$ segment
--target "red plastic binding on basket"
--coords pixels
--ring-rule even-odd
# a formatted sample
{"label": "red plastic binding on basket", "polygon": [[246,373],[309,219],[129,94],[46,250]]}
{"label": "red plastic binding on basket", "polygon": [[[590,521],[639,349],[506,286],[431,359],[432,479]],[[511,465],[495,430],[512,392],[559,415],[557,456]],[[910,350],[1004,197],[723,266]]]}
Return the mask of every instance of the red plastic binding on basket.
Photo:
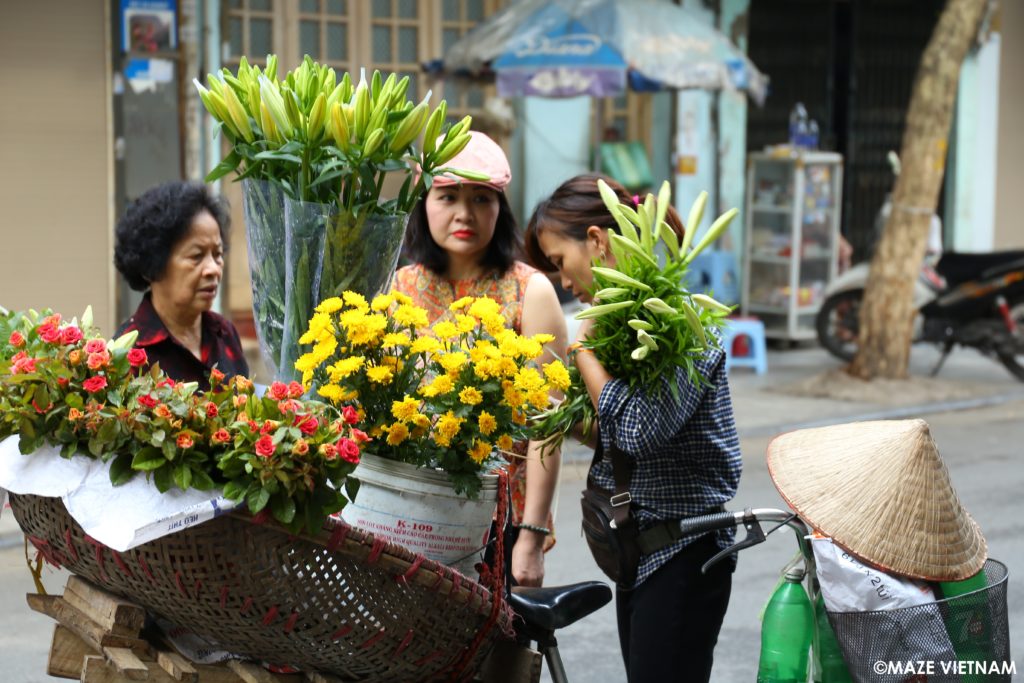
{"label": "red plastic binding on basket", "polygon": [[299,612],[297,610],[293,610],[285,624],[284,631],[286,634],[291,632],[293,630],[299,616]]}
{"label": "red plastic binding on basket", "polygon": [[378,633],[372,636],[360,645],[360,649],[366,649],[373,646],[383,638],[386,633],[386,629],[382,628]]}
{"label": "red plastic binding on basket", "polygon": [[97,564],[99,569],[101,579],[105,582],[109,582],[109,579],[105,571],[105,558],[104,553],[105,545],[89,536],[87,533],[84,538],[89,544],[93,545]]}
{"label": "red plastic binding on basket", "polygon": [[394,652],[394,656],[397,657],[403,652],[405,651],[410,644],[412,640],[414,635],[414,629],[409,629],[401,642]]}
{"label": "red plastic binding on basket", "polygon": [[414,662],[414,666],[421,667],[432,661],[443,654],[443,651],[439,650],[436,650]]}
{"label": "red plastic binding on basket", "polygon": [[426,558],[419,553],[404,574],[395,577],[396,582],[406,583],[413,578],[420,568]]}
{"label": "red plastic binding on basket", "polygon": [[220,590],[220,605],[221,609],[225,609],[229,591],[228,585],[223,585]]}
{"label": "red plastic binding on basket", "polygon": [[66,527],[65,530],[64,537],[66,548],[73,561],[77,563],[79,560],[79,556],[73,542],[70,527]]}
{"label": "red plastic binding on basket", "polygon": [[366,560],[367,564],[373,565],[378,561],[385,547],[387,542],[382,539],[374,538],[371,550]]}
{"label": "red plastic binding on basket", "polygon": [[156,580],[147,563],[143,555],[137,552],[135,556],[137,561],[143,572],[150,580],[152,583],[156,583]]}
{"label": "red plastic binding on basket", "polygon": [[332,552],[336,551],[344,541],[348,534],[350,528],[344,524],[340,524],[335,527],[327,544],[327,548]]}
{"label": "red plastic binding on basket", "polygon": [[114,560],[120,570],[126,575],[134,579],[134,574],[124,561],[120,554],[116,552],[112,551],[111,553]]}
{"label": "red plastic binding on basket", "polygon": [[278,605],[275,605],[268,609],[264,616],[261,623],[265,626],[269,626],[277,615],[279,610]]}
{"label": "red plastic binding on basket", "polygon": [[240,609],[241,614],[246,614],[251,607],[253,603],[253,596],[247,596],[243,603],[242,607]]}
{"label": "red plastic binding on basket", "polygon": [[185,598],[190,598],[184,586],[182,579],[181,570],[176,571],[174,576],[176,585],[181,593]]}
{"label": "red plastic binding on basket", "polygon": [[347,624],[342,626],[334,632],[331,636],[331,640],[337,640],[344,637],[354,629]]}
{"label": "red plastic binding on basket", "polygon": [[62,557],[59,552],[47,540],[33,536],[29,536],[28,539],[47,563],[59,569],[62,565]]}

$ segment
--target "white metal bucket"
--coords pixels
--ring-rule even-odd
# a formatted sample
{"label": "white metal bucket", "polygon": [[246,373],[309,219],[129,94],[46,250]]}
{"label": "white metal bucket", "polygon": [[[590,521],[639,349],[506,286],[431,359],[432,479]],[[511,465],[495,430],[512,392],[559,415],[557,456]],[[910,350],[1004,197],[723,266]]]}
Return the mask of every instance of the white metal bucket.
{"label": "white metal bucket", "polygon": [[348,503],[340,514],[346,523],[403,546],[430,559],[452,566],[462,573],[471,576],[476,574],[474,566],[482,557],[496,506],[498,476],[484,474],[478,499],[471,500],[455,493],[447,475],[440,471],[421,468],[364,453],[353,475],[361,484],[355,500]]}

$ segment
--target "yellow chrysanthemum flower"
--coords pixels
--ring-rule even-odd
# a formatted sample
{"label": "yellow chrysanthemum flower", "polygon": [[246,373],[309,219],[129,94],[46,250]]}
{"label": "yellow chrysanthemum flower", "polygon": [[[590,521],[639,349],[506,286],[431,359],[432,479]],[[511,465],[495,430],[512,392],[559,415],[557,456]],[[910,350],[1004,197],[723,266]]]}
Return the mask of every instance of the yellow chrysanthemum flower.
{"label": "yellow chrysanthemum flower", "polygon": [[382,366],[375,366],[367,368],[367,378],[373,383],[385,385],[390,384],[394,377],[392,370],[390,368]]}
{"label": "yellow chrysanthemum flower", "polygon": [[353,325],[348,331],[349,339],[353,345],[372,345],[381,337],[387,327],[387,318],[379,313],[365,316],[360,324]]}
{"label": "yellow chrysanthemum flower", "polygon": [[456,374],[465,366],[468,361],[468,356],[460,352],[456,352],[442,355],[438,359],[438,361],[448,374]]}
{"label": "yellow chrysanthemum flower", "polygon": [[393,319],[400,325],[418,328],[423,328],[429,326],[429,318],[426,310],[422,308],[408,304],[401,304],[392,315]]}
{"label": "yellow chrysanthemum flower", "polygon": [[550,402],[550,396],[546,389],[538,389],[528,393],[527,400],[531,405],[538,409],[543,409],[547,408]]}
{"label": "yellow chrysanthemum flower", "polygon": [[426,415],[421,413],[417,413],[412,416],[411,421],[413,425],[419,429],[426,429],[431,426],[431,422],[430,418]]}
{"label": "yellow chrysanthemum flower", "polygon": [[396,290],[392,290],[390,294],[399,305],[409,305],[413,304],[413,299],[407,295],[401,292]]}
{"label": "yellow chrysanthemum flower", "polygon": [[368,314],[366,310],[363,310],[354,308],[342,312],[339,318],[339,323],[347,332],[352,328],[363,324],[364,321]]}
{"label": "yellow chrysanthemum flower", "polygon": [[454,311],[458,311],[473,303],[474,298],[470,296],[466,296],[461,298],[450,304],[449,309],[454,312]]}
{"label": "yellow chrysanthemum flower", "polygon": [[409,431],[407,426],[401,422],[397,422],[384,429],[388,434],[386,442],[389,446],[398,446],[409,437]]}
{"label": "yellow chrysanthemum flower", "polygon": [[555,336],[550,334],[544,333],[533,334],[530,340],[535,342],[543,346],[555,340]]}
{"label": "yellow chrysanthemum flower", "polygon": [[512,382],[505,381],[502,386],[503,390],[503,399],[506,405],[514,409],[518,409],[524,405],[526,401],[526,393],[516,388]]}
{"label": "yellow chrysanthemum flower", "polygon": [[315,309],[316,313],[328,314],[333,313],[344,307],[344,303],[340,297],[331,297],[321,302]]}
{"label": "yellow chrysanthemum flower", "polygon": [[301,356],[295,361],[295,369],[304,374],[311,373],[320,365],[313,353],[309,352]]}
{"label": "yellow chrysanthemum flower", "polygon": [[317,367],[332,356],[338,345],[337,340],[333,337],[328,337],[317,342],[313,349],[312,354]]}
{"label": "yellow chrysanthemum flower", "polygon": [[360,370],[365,365],[365,358],[361,356],[352,356],[341,359],[327,368],[331,381],[336,382]]}
{"label": "yellow chrysanthemum flower", "polygon": [[387,294],[379,294],[372,300],[371,309],[375,311],[385,311],[391,306],[394,301],[394,296]]}
{"label": "yellow chrysanthemum flower", "polygon": [[482,411],[478,418],[478,426],[481,434],[487,436],[493,433],[497,427],[497,422],[494,416],[486,411]]}
{"label": "yellow chrysanthemum flower", "polygon": [[483,318],[481,320],[487,333],[495,337],[501,334],[506,329],[506,320],[502,315],[498,314],[494,315],[490,315]]}
{"label": "yellow chrysanthemum flower", "polygon": [[521,357],[530,360],[535,359],[542,355],[544,351],[542,344],[531,338],[520,338],[519,349]]}
{"label": "yellow chrysanthemum flower", "polygon": [[427,353],[434,353],[442,350],[442,344],[434,337],[425,336],[423,337],[418,337],[412,344],[410,348],[410,353],[414,354]]}
{"label": "yellow chrysanthemum flower", "polygon": [[503,434],[497,439],[496,444],[498,448],[502,451],[509,451],[513,448],[514,442],[511,436],[507,434]]}
{"label": "yellow chrysanthemum flower", "polygon": [[412,342],[408,334],[401,332],[398,333],[389,333],[385,334],[382,340],[382,348],[408,347]]}
{"label": "yellow chrysanthemum flower", "polygon": [[447,375],[440,375],[436,377],[419,392],[427,398],[446,394],[450,392],[455,388],[454,381]]}
{"label": "yellow chrysanthemum flower", "polygon": [[472,460],[478,464],[482,463],[490,454],[493,448],[492,445],[482,440],[476,440],[469,454]]}
{"label": "yellow chrysanthemum flower", "polygon": [[519,367],[513,359],[509,358],[502,358],[495,362],[497,369],[496,371],[499,376],[504,377],[513,377],[519,372]]}
{"label": "yellow chrysanthemum flower", "polygon": [[471,315],[481,320],[489,316],[500,315],[501,307],[497,301],[488,297],[479,297],[474,300],[469,307],[468,312]]}
{"label": "yellow chrysanthemum flower", "polygon": [[459,394],[460,401],[464,404],[472,406],[480,403],[483,399],[482,393],[474,387],[465,387]]}
{"label": "yellow chrysanthemum flower", "polygon": [[345,291],[342,296],[346,305],[358,309],[365,310],[369,308],[369,306],[364,296],[358,293],[351,291]]}
{"label": "yellow chrysanthemum flower", "polygon": [[307,331],[299,338],[299,344],[312,344],[325,337],[333,336],[334,332],[334,326],[329,315],[323,312],[316,312],[310,320]]}
{"label": "yellow chrysanthemum flower", "polygon": [[543,387],[544,381],[539,372],[535,369],[531,367],[524,367],[515,375],[514,382],[516,388],[527,392],[539,389]]}
{"label": "yellow chrysanthemum flower", "polygon": [[450,340],[454,339],[459,335],[459,331],[457,327],[453,322],[445,320],[436,323],[433,328],[433,331],[436,336],[441,339]]}
{"label": "yellow chrysanthemum flower", "polygon": [[465,418],[456,417],[452,411],[448,411],[439,418],[434,431],[434,439],[437,444],[446,447],[450,446],[452,439],[457,435]]}
{"label": "yellow chrysanthemum flower", "polygon": [[542,366],[546,381],[554,388],[561,391],[565,391],[570,387],[571,383],[569,372],[561,361],[556,360]]}
{"label": "yellow chrysanthemum flower", "polygon": [[499,376],[499,366],[498,362],[491,360],[483,360],[476,363],[473,366],[474,375],[479,378],[485,381]]}
{"label": "yellow chrysanthemum flower", "polygon": [[407,395],[400,401],[393,401],[391,411],[393,416],[397,419],[404,422],[410,421],[418,412],[420,401]]}
{"label": "yellow chrysanthemum flower", "polygon": [[457,327],[460,333],[465,334],[472,332],[477,327],[477,320],[471,316],[463,314],[459,314],[455,316]]}
{"label": "yellow chrysanthemum flower", "polygon": [[322,397],[332,402],[336,403],[344,400],[345,390],[340,386],[336,384],[327,384],[318,388],[318,394]]}

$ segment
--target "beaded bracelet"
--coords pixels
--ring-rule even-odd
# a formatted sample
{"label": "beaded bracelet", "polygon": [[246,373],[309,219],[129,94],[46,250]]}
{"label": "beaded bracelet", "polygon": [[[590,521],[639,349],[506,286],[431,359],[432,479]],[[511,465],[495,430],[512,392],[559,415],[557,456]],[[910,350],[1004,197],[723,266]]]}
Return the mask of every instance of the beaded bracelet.
{"label": "beaded bracelet", "polygon": [[541,534],[548,537],[552,533],[550,529],[546,527],[530,524],[525,523],[521,523],[517,525],[519,529],[523,529]]}
{"label": "beaded bracelet", "polygon": [[584,352],[588,352],[593,353],[592,349],[585,347],[579,342],[574,342],[567,347],[567,356],[570,360],[574,360],[577,354]]}

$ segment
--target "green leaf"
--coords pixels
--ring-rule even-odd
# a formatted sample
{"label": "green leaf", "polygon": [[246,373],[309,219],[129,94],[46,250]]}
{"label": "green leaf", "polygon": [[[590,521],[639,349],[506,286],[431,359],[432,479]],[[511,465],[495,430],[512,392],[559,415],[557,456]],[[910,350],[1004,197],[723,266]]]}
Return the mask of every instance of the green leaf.
{"label": "green leaf", "polygon": [[167,461],[171,461],[175,460],[176,456],[176,444],[172,441],[164,441],[161,446],[161,449]]}
{"label": "green leaf", "polygon": [[110,479],[112,485],[117,486],[125,483],[133,477],[134,473],[132,468],[133,456],[129,453],[122,453],[115,458],[111,463],[109,471]]}
{"label": "green leaf", "polygon": [[167,460],[164,456],[160,449],[155,448],[150,445],[139,450],[132,459],[131,464],[132,469],[143,471],[153,471],[167,464]]}
{"label": "green leaf", "polygon": [[174,485],[173,476],[173,468],[169,463],[165,463],[163,466],[153,471],[153,479],[157,488],[161,493],[165,493],[171,489]]}
{"label": "green leaf", "polygon": [[346,478],[345,485],[344,483],[346,495],[349,500],[354,501],[359,490],[361,481],[351,476]]}
{"label": "green leaf", "polygon": [[249,509],[252,514],[255,514],[261,511],[267,504],[270,498],[270,494],[263,488],[250,490],[246,498],[246,502]]}
{"label": "green leaf", "polygon": [[282,491],[278,495],[274,496],[271,502],[271,510],[275,519],[285,524],[289,524],[294,519],[296,511],[295,502],[288,496],[287,492]]}
{"label": "green leaf", "polygon": [[158,429],[153,431],[151,435],[150,442],[153,446],[159,447],[163,444],[166,437],[166,432],[162,429]]}
{"label": "green leaf", "polygon": [[244,479],[234,479],[225,484],[222,490],[223,495],[230,500],[237,501],[241,499],[245,494],[248,485]]}
{"label": "green leaf", "polygon": [[187,491],[192,482],[192,469],[187,463],[181,463],[175,467],[173,476],[175,484],[183,491]]}
{"label": "green leaf", "polygon": [[191,485],[194,490],[207,491],[216,488],[216,484],[206,471],[200,468],[196,468],[192,470],[192,480]]}
{"label": "green leaf", "polygon": [[211,183],[236,170],[242,160],[240,155],[236,151],[232,151],[229,155],[222,160],[205,178],[205,183]]}

